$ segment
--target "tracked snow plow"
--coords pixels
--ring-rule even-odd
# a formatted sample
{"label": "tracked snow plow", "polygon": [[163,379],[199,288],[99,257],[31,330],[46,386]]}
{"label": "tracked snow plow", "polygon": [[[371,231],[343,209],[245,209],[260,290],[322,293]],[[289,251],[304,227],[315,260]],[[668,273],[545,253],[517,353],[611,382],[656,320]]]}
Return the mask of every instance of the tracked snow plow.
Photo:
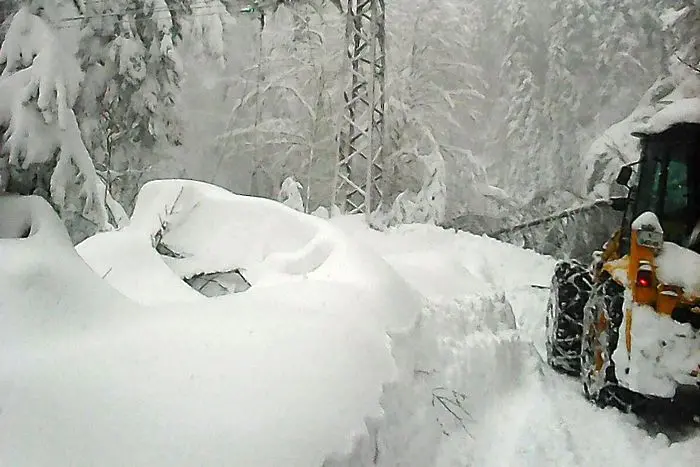
{"label": "tracked snow plow", "polygon": [[586,396],[601,406],[612,405],[624,410],[634,409],[635,404],[652,399],[672,399],[688,388],[700,398],[700,118],[688,121],[687,102],[680,101],[670,105],[647,123],[644,130],[633,134],[640,139],[641,153],[639,161],[621,169],[616,182],[628,188],[628,196],[614,201],[613,206],[624,213],[622,224],[588,265],[573,261],[563,261],[557,264],[551,286],[546,319],[546,346],[548,364],[562,372],[580,376]]}

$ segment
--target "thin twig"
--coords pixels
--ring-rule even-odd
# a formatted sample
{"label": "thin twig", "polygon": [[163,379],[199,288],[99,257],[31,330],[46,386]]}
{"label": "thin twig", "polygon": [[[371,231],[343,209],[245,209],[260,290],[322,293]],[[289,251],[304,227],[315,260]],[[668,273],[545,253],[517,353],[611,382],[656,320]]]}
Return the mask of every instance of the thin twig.
{"label": "thin twig", "polygon": [[[436,405],[436,401],[448,412],[453,416],[458,423],[470,437],[471,437],[464,420],[466,418],[473,420],[470,413],[466,409],[463,404],[467,397],[465,394],[442,387],[434,388],[432,394],[433,398],[431,404],[434,408]],[[452,396],[437,394],[437,391],[447,391]],[[443,427],[443,433],[448,436],[449,435]]]}

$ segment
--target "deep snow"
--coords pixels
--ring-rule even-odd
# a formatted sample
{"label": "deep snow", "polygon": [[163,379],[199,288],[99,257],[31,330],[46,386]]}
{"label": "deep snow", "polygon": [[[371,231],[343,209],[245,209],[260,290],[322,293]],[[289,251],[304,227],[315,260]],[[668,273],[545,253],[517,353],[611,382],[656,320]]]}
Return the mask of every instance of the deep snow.
{"label": "deep snow", "polygon": [[[14,237],[24,224],[33,226],[30,237],[0,239],[1,272],[0,321],[0,465],[16,467],[67,466],[172,466],[213,465],[298,466],[319,465],[329,455],[351,452],[354,440],[367,430],[366,425],[383,414],[379,403],[383,384],[396,379],[397,367],[392,357],[387,331],[410,325],[419,309],[410,289],[381,259],[366,254],[324,221],[302,215],[275,202],[238,197],[224,191],[193,183],[152,184],[142,201],[161,199],[170,203],[184,186],[183,202],[194,199],[203,207],[212,204],[211,214],[221,198],[228,199],[228,222],[239,223],[239,239],[227,247],[251,253],[246,257],[255,259],[255,241],[270,247],[266,258],[275,259],[263,279],[287,275],[287,280],[270,280],[243,293],[218,298],[163,304],[145,307],[121,295],[107,285],[116,275],[94,274],[76,253],[48,205],[37,198],[0,197],[0,218],[15,220],[20,229],[3,228],[3,237]],[[149,235],[147,202],[112,253],[113,271],[138,263],[127,257],[145,250],[131,247]],[[290,256],[245,223],[269,217],[289,229],[275,229],[270,235],[297,237]],[[132,271],[137,280],[150,281],[151,297],[169,294],[151,261]],[[316,253],[305,246],[321,235],[332,247],[321,262],[300,261],[313,271],[284,268]],[[121,231],[94,238],[108,250]],[[210,229],[224,219],[209,218]],[[352,275],[361,268],[365,275]]]}
{"label": "deep snow", "polygon": [[[273,202],[240,197],[197,183],[159,182],[144,190],[130,227],[89,239],[77,249],[98,274],[92,273],[73,251],[60,225],[37,199],[0,198],[0,215],[17,221],[0,224],[0,465],[18,467],[108,465],[266,465],[497,466],[692,466],[700,456],[700,436],[671,443],[665,435],[650,435],[635,417],[594,407],[582,397],[579,383],[550,371],[543,362],[546,292],[554,260],[487,238],[421,225],[406,225],[380,232],[368,229],[358,217],[335,218],[330,222],[304,215]],[[234,267],[250,270],[253,286],[247,292],[211,299],[192,294],[179,280],[189,274]],[[187,257],[163,259],[153,251],[151,238],[166,216],[170,223],[163,242]],[[31,224],[34,235],[25,240],[11,239]]]}
{"label": "deep snow", "polygon": [[[429,358],[426,344],[422,348],[422,365],[429,361],[442,370],[431,374],[429,384],[421,380],[422,387],[449,386],[468,395],[464,405],[469,412],[465,429],[457,425],[439,440],[435,464],[389,462],[380,465],[436,465],[442,467],[473,466],[571,466],[590,467],[605,465],[620,467],[659,466],[687,467],[696,465],[700,450],[700,431],[686,426],[651,426],[645,421],[610,408],[600,410],[584,399],[579,381],[556,373],[545,364],[544,312],[549,292],[541,287],[548,285],[555,262],[550,258],[487,238],[420,225],[401,226],[382,233],[367,230],[354,218],[334,221],[364,240],[422,292],[427,303],[419,328],[450,350],[438,357]],[[508,331],[508,313],[483,312],[483,301],[512,308],[518,330]],[[666,432],[676,438],[673,443]]]}

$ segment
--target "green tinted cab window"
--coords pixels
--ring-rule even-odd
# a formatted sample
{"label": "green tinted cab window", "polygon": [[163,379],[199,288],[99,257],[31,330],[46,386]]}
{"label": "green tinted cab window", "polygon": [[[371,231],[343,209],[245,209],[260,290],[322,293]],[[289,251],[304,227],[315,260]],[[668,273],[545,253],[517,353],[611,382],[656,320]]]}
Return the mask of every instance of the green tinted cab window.
{"label": "green tinted cab window", "polygon": [[688,166],[683,162],[673,160],[669,162],[666,195],[664,202],[664,213],[671,217],[683,216],[688,206]]}

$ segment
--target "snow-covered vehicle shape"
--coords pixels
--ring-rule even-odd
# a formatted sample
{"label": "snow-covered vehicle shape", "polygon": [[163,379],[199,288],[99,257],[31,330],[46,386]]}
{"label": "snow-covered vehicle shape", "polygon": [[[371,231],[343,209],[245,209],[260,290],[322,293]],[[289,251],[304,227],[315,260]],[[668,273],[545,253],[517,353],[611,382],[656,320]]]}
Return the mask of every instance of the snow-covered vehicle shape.
{"label": "snow-covered vehicle shape", "polygon": [[641,141],[641,156],[638,162],[622,168],[616,181],[629,189],[628,197],[615,200],[612,206],[624,213],[622,226],[596,254],[590,267],[574,261],[562,261],[555,267],[546,319],[546,346],[548,363],[558,371],[580,376],[586,396],[601,406],[611,405],[627,410],[648,399],[672,399],[689,387],[694,392],[700,388],[700,248],[700,99],[689,99],[671,104],[650,119],[641,131],[634,133]]}

